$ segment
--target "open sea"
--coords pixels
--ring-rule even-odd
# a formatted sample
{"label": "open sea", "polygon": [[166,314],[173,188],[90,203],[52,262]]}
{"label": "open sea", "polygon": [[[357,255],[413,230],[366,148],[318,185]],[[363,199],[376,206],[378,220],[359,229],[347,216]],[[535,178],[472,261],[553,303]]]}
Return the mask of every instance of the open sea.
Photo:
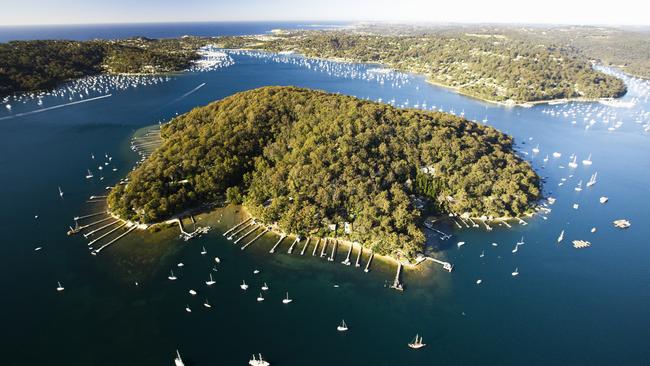
{"label": "open sea", "polygon": [[[246,365],[252,353],[260,353],[273,365],[646,365],[650,364],[650,264],[649,229],[650,135],[650,82],[624,77],[630,90],[617,107],[592,102],[510,108],[484,103],[426,83],[421,76],[391,72],[376,65],[338,63],[305,59],[298,56],[228,51],[231,62],[213,70],[124,80],[108,78],[62,86],[54,95],[24,96],[0,102],[0,289],[0,337],[3,365],[172,365],[177,348],[186,365]],[[453,236],[445,240],[428,229],[431,255],[454,264],[451,274],[435,264],[423,264],[402,274],[406,289],[402,294],[385,286],[393,280],[396,265],[376,260],[365,274],[366,253],[360,267],[341,265],[348,249],[341,246],[333,263],[312,254],[313,241],[302,256],[302,241],[292,255],[286,253],[292,239],[284,239],[274,255],[268,252],[278,238],[268,233],[244,250],[225,238],[222,233],[243,219],[241,210],[232,206],[198,218],[198,223],[212,225],[211,233],[186,242],[178,238],[177,227],[151,234],[133,232],[93,257],[83,235],[66,236],[72,217],[102,212],[102,203],[88,203],[90,195],[102,195],[131,169],[140,157],[129,148],[134,133],[197,107],[241,91],[268,85],[294,85],[368,98],[410,108],[441,109],[489,125],[514,136],[518,153],[544,178],[544,196],[556,198],[554,205],[542,200],[544,210],[520,224],[466,227],[458,220],[437,224],[436,229]],[[250,34],[294,26],[287,23],[221,23],[209,24],[0,29],[0,40],[35,38],[115,38],[132,36],[169,37],[182,35]],[[428,346],[416,351],[406,347],[417,333]],[[628,219],[633,226],[624,230],[612,227],[615,219]],[[572,240],[589,240],[591,247],[575,249]],[[350,329],[343,334],[335,329],[344,318]],[[597,172],[596,184],[586,188],[586,182]],[[294,301],[287,305],[281,302],[287,292]],[[100,215],[79,221],[85,224],[101,219]],[[251,287],[245,292],[239,288],[243,279]],[[205,285],[211,273],[216,284]],[[574,153],[577,167],[568,166]],[[172,269],[177,280],[168,280]],[[564,241],[556,242],[563,229]],[[95,176],[86,180],[87,169]],[[66,290],[57,291],[58,281]],[[255,301],[263,292],[264,302]],[[582,191],[574,190],[582,180]],[[270,290],[259,290],[265,282]]]}

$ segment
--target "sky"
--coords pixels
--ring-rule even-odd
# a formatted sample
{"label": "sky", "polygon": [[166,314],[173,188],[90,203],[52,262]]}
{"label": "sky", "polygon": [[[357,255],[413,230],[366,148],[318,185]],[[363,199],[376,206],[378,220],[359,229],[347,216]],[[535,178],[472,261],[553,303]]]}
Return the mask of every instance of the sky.
{"label": "sky", "polygon": [[524,23],[559,24],[650,25],[650,0],[501,0],[318,0],[165,0],[0,0],[0,26],[52,24],[171,22],[212,21],[377,21],[443,23],[447,22],[468,23]]}

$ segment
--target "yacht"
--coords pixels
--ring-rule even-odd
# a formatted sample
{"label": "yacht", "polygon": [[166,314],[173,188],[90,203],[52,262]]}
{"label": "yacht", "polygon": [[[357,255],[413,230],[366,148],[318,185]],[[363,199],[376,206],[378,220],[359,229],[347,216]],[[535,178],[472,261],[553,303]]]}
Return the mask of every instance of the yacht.
{"label": "yacht", "polygon": [[462,241],[457,243],[457,247],[459,248],[465,244],[465,243],[466,242]]}
{"label": "yacht", "polygon": [[262,354],[258,354],[258,358],[255,357],[255,355],[253,355],[251,360],[249,362],[249,366],[270,366],[270,363],[264,360],[263,359],[261,355]]}
{"label": "yacht", "polygon": [[186,312],[191,313],[192,311],[190,307],[188,306],[190,305],[186,305],[185,310]]}
{"label": "yacht", "polygon": [[61,197],[62,198],[64,194],[64,193],[59,185],[58,189],[60,198]]}
{"label": "yacht", "polygon": [[575,154],[573,157],[573,160],[567,165],[571,168],[577,168],[577,157]]}
{"label": "yacht", "polygon": [[482,282],[481,278],[480,280],[479,278],[476,282],[477,285],[480,285]]}
{"label": "yacht", "polygon": [[288,304],[292,302],[293,300],[289,298],[288,293],[287,291],[285,299],[282,300],[283,305],[284,304]]}
{"label": "yacht", "polygon": [[519,242],[515,243],[518,245],[523,245],[525,244],[524,237],[522,236]]}
{"label": "yacht", "polygon": [[552,154],[554,158],[559,158],[563,155],[559,152],[553,152],[553,154]]}
{"label": "yacht", "polygon": [[597,176],[597,172],[593,174],[590,179],[586,184],[587,187],[590,187],[596,184],[597,180],[596,181]]}
{"label": "yacht", "polygon": [[264,300],[264,298],[261,293],[260,293],[256,300],[259,302],[265,301]]}
{"label": "yacht", "polygon": [[263,285],[261,288],[262,291],[267,291],[269,288],[267,284],[266,283],[265,281]]}
{"label": "yacht", "polygon": [[519,245],[516,244],[515,248],[512,250],[512,253],[517,253]]}
{"label": "yacht", "polygon": [[178,278],[174,275],[173,270],[170,270],[170,275],[168,277],[169,280],[173,281],[177,279]]}
{"label": "yacht", "polygon": [[242,285],[241,283],[240,287],[242,290],[247,290],[249,286],[244,282],[246,281],[242,281]]}
{"label": "yacht", "polygon": [[582,191],[582,180],[580,180],[578,184],[574,189],[574,190],[578,192]]}
{"label": "yacht", "polygon": [[536,154],[540,152],[539,145],[536,146],[536,147],[532,149],[532,151],[535,155]]}
{"label": "yacht", "polygon": [[59,281],[58,283],[57,281],[57,288],[56,288],[58,292],[60,292],[64,290],[64,288]]}
{"label": "yacht", "polygon": [[189,294],[195,296],[197,293],[195,290],[191,289],[187,292],[189,292]]}
{"label": "yacht", "polygon": [[214,284],[215,284],[215,280],[214,282],[211,272],[209,275],[209,278],[211,278],[207,281],[205,281],[206,285],[210,286]]}
{"label": "yacht", "polygon": [[590,153],[587,159],[586,159],[582,161],[583,165],[592,165],[591,157],[591,153]]}
{"label": "yacht", "polygon": [[347,331],[348,329],[348,327],[344,319],[339,326],[337,326],[337,331],[342,332]]}
{"label": "yacht", "polygon": [[606,204],[604,203],[608,202],[608,197],[602,196],[601,198],[600,196],[599,202],[602,204]]}
{"label": "yacht", "polygon": [[518,267],[510,274],[514,277],[519,275]]}
{"label": "yacht", "polygon": [[557,239],[557,243],[563,242],[562,241],[564,237],[564,230],[562,230],[558,238]]}
{"label": "yacht", "polygon": [[485,254],[484,251],[484,249],[480,255],[480,258],[483,258]]}
{"label": "yacht", "polygon": [[175,366],[184,366],[184,362],[183,362],[179,352],[180,351],[176,350],[176,354],[177,354],[176,358],[174,360]]}
{"label": "yacht", "polygon": [[211,308],[211,306],[208,301],[206,297],[204,304],[203,303],[204,307],[209,308]]}
{"label": "yacht", "polygon": [[93,177],[93,176],[92,172],[88,169],[87,170],[87,174],[85,178],[88,179],[94,178]]}
{"label": "yacht", "polygon": [[202,255],[208,254],[207,253],[207,252],[204,246],[203,245],[202,250],[200,253]]}
{"label": "yacht", "polygon": [[418,333],[417,335],[416,333],[415,339],[410,343],[408,343],[408,347],[412,348],[413,349],[418,349],[423,347],[427,345],[423,343],[422,337],[419,337]]}

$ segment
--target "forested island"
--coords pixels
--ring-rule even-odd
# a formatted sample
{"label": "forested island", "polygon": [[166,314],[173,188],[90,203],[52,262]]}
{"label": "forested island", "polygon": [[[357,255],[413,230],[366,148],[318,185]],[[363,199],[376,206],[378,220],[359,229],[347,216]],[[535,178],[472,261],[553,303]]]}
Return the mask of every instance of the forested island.
{"label": "forested island", "polygon": [[223,37],[220,41],[225,48],[259,49],[276,52],[292,51],[312,57],[335,59],[357,62],[380,63],[402,71],[424,74],[430,82],[456,89],[463,94],[490,101],[505,102],[510,104],[565,99],[590,99],[619,97],[625,94],[626,88],[623,82],[617,78],[595,70],[587,59],[569,47],[528,41],[522,37],[508,37],[501,34],[477,34],[454,31],[439,31],[432,33],[397,35],[356,30],[358,31],[295,31],[279,33],[272,37]]}
{"label": "forested island", "polygon": [[441,215],[466,213],[472,216],[515,217],[529,211],[540,196],[539,178],[529,164],[514,154],[510,137],[494,129],[446,113],[397,108],[348,96],[292,87],[265,87],[236,94],[179,116],[162,126],[163,143],[147,160],[128,175],[128,184],[115,186],[107,200],[111,211],[122,218],[144,223],[158,222],[192,208],[227,199],[234,203],[243,203],[253,216],[286,232],[303,235],[326,235],[330,224],[351,223],[353,229],[345,235],[346,239],[357,241],[381,254],[412,258],[422,249],[425,239],[420,227],[422,212]]}

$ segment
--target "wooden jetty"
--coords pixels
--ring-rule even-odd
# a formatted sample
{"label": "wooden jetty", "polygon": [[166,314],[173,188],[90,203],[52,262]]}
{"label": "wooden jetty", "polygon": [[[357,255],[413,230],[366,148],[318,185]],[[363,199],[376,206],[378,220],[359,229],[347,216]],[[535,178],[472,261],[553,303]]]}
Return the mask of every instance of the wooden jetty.
{"label": "wooden jetty", "polygon": [[398,261],[397,260],[398,265],[395,277],[393,283],[390,287],[393,289],[400,291],[403,291],[404,289],[403,285],[400,280],[400,277],[402,269],[402,263]]}
{"label": "wooden jetty", "polygon": [[300,253],[300,255],[304,255],[306,249],[309,244],[310,240],[310,238],[308,237]]}
{"label": "wooden jetty", "polygon": [[313,250],[312,252],[312,256],[315,256],[321,240],[323,239],[319,238],[318,238],[315,245]]}
{"label": "wooden jetty", "polygon": [[335,239],[334,242],[332,251],[330,256],[328,259],[328,261],[333,262],[335,259],[335,257],[338,245],[338,240]]}
{"label": "wooden jetty", "polygon": [[123,222],[122,225],[120,225],[111,230],[106,233],[95,239],[94,239],[88,243],[88,246],[90,246],[94,243],[98,241],[116,231],[128,224],[125,222]]}
{"label": "wooden jetty", "polygon": [[359,245],[359,250],[356,258],[355,267],[360,267],[360,260],[362,255],[363,249],[363,247],[360,243]]}
{"label": "wooden jetty", "polygon": [[348,266],[351,264],[350,259],[350,258],[352,251],[354,243],[350,243],[346,258],[345,259],[345,260],[341,262],[343,264]]}
{"label": "wooden jetty", "polygon": [[290,254],[292,253],[295,246],[301,239],[300,236],[297,236],[295,240],[293,241],[288,250],[287,253]]}
{"label": "wooden jetty", "polygon": [[321,250],[320,256],[321,258],[325,256],[326,249],[328,244],[328,239],[326,238],[321,240],[323,241],[323,246]]}
{"label": "wooden jetty", "polygon": [[271,249],[269,252],[270,254],[274,253],[276,249],[282,241],[287,235],[286,234],[282,234],[279,239]]}
{"label": "wooden jetty", "polygon": [[251,244],[258,239],[263,235],[269,231],[270,229],[269,227],[265,227],[265,229],[251,240],[240,248],[243,250]]}
{"label": "wooden jetty", "polygon": [[[95,233],[100,231],[113,225],[122,221],[118,220],[116,220],[112,222],[102,226],[89,232],[85,234],[82,235],[86,238],[87,238],[91,236]],[[112,218],[111,216],[110,218]]]}
{"label": "wooden jetty", "polygon": [[242,225],[248,222],[253,218],[250,217],[245,220],[237,224],[230,229],[223,233],[224,238],[226,236],[232,231],[236,229]]}
{"label": "wooden jetty", "polygon": [[125,232],[121,234],[120,235],[109,242],[103,245],[97,249],[91,252],[91,254],[95,255],[99,254],[100,251],[113,244],[131,232],[137,228],[137,225],[133,225]]}
{"label": "wooden jetty", "polygon": [[374,252],[371,251],[370,254],[368,261],[364,269],[364,272],[367,273],[370,271],[370,266],[372,261],[374,257]]}
{"label": "wooden jetty", "polygon": [[226,238],[229,240],[233,240],[231,239],[242,231],[251,226],[255,224],[255,220],[251,220],[248,224],[243,226],[233,233]]}
{"label": "wooden jetty", "polygon": [[253,228],[252,228],[237,239],[233,242],[236,244],[244,238],[250,234],[258,229],[259,229],[260,226],[258,225],[253,225]]}

